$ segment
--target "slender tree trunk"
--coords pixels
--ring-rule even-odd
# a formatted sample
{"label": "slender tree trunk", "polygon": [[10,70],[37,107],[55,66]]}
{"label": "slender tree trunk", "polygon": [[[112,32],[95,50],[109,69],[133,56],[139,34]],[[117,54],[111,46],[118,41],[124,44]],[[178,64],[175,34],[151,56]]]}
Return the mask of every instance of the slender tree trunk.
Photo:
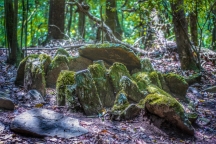
{"label": "slender tree trunk", "polygon": [[196,12],[192,12],[189,17],[190,19],[190,25],[191,39],[194,45],[197,46],[198,46],[198,34],[197,19],[197,13]]}
{"label": "slender tree trunk", "polygon": [[213,22],[214,24],[212,32],[212,46],[215,51],[216,49],[216,6],[213,10],[214,17]]}
{"label": "slender tree trunk", "polygon": [[194,59],[191,49],[191,47],[188,35],[188,25],[185,17],[185,13],[183,7],[182,7],[184,2],[183,0],[179,0],[174,2],[172,0],[171,7],[173,16],[173,20],[175,36],[177,45],[177,49],[178,51],[181,64],[181,68],[184,70],[197,70],[198,68]]}
{"label": "slender tree trunk", "polygon": [[48,34],[46,39],[44,43],[43,44],[47,43],[48,42],[52,39],[63,39],[64,37],[64,32],[65,16],[65,0],[50,0],[49,16],[48,27]]}
{"label": "slender tree trunk", "polygon": [[70,36],[70,31],[72,22],[73,12],[73,7],[74,6],[70,5],[69,10],[69,17],[67,29],[68,33],[69,38]]}
{"label": "slender tree trunk", "polygon": [[[116,0],[107,0],[106,3],[106,23],[110,28],[113,32],[113,33],[116,37],[117,38],[120,40],[122,39],[122,30],[119,22],[117,10]],[[110,40],[109,36],[106,36],[106,38],[109,42]]]}
{"label": "slender tree trunk", "polygon": [[[85,14],[81,12],[79,12],[78,28],[79,34],[84,40],[85,37],[85,20],[86,22]],[[83,3],[85,1],[83,0],[79,0],[79,3]]]}
{"label": "slender tree trunk", "polygon": [[5,15],[6,29],[6,33],[8,46],[9,52],[8,63],[13,64],[18,64],[21,59],[21,51],[18,47],[17,36],[17,22],[18,4],[18,0],[4,0],[5,8]]}

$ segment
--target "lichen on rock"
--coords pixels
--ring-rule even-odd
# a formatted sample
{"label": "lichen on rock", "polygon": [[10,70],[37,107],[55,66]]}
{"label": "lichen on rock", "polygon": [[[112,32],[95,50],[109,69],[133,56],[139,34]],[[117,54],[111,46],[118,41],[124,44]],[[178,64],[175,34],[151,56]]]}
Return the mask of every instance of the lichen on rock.
{"label": "lichen on rock", "polygon": [[120,85],[121,89],[125,92],[129,100],[132,100],[134,102],[138,102],[145,97],[145,94],[140,91],[135,81],[134,81],[130,79],[126,76],[122,76],[120,80]]}
{"label": "lichen on rock", "polygon": [[131,78],[130,74],[125,65],[121,63],[115,62],[117,63],[115,63],[109,68],[108,73],[109,76],[111,81],[114,88],[114,90],[116,93],[120,91],[121,89],[120,85],[119,83],[122,76],[128,76],[126,77]]}
{"label": "lichen on rock", "polygon": [[17,74],[15,82],[16,85],[23,85],[24,84],[24,80],[25,68],[26,62],[29,57],[36,58],[40,55],[35,54],[31,54],[33,55],[30,55],[24,58],[20,63],[17,70]]}
{"label": "lichen on rock", "polygon": [[183,77],[177,74],[171,73],[167,74],[165,74],[164,77],[167,84],[170,90],[174,95],[175,96],[179,97],[180,98],[185,99],[185,97],[188,87],[189,87],[188,84]]}
{"label": "lichen on rock", "polygon": [[157,72],[155,71],[153,71],[149,73],[149,78],[150,76],[151,83],[159,87],[160,88],[162,88],[160,80]]}
{"label": "lichen on rock", "polygon": [[139,72],[132,75],[132,76],[134,80],[134,82],[135,80],[138,86],[141,91],[146,91],[147,86],[151,84],[151,81],[149,76],[148,73],[144,72]]}
{"label": "lichen on rock", "polygon": [[58,55],[63,55],[67,57],[70,57],[69,53],[64,49],[63,48],[59,48],[55,54],[54,57],[56,57]]}
{"label": "lichen on rock", "polygon": [[110,81],[108,76],[107,75],[107,71],[105,66],[103,62],[101,61],[99,62],[95,62],[92,66],[91,64],[88,68],[92,75],[94,82],[95,80],[95,85],[97,89],[98,94],[102,103],[104,107],[112,107],[112,104],[113,106],[115,100],[115,96],[113,90],[113,88]]}
{"label": "lichen on rock", "polygon": [[63,70],[69,70],[68,65],[68,60],[66,56],[62,55],[57,55],[52,61],[49,66],[48,71],[46,77],[46,81],[47,87],[52,87],[54,88],[56,84],[56,81],[60,72]]}
{"label": "lichen on rock", "polygon": [[24,86],[26,90],[34,89],[38,90],[41,94],[43,96],[47,95],[46,94],[46,87],[45,74],[45,70],[49,64],[50,62],[50,57],[44,54],[40,54],[42,55],[33,55],[28,57],[25,63],[26,63],[25,66],[24,83]]}
{"label": "lichen on rock", "polygon": [[81,105],[86,115],[96,115],[100,112],[102,108],[102,104],[99,97],[95,84],[95,83],[89,70],[85,70],[77,72],[75,76],[75,80],[77,85],[77,94]]}
{"label": "lichen on rock", "polygon": [[[63,70],[65,71],[61,71],[58,77],[56,85],[57,95],[56,99],[57,103],[57,105],[62,106],[64,106],[66,103],[66,89],[67,85],[71,85],[75,84],[75,72],[71,71]],[[70,97],[68,94],[67,99],[70,99]]]}

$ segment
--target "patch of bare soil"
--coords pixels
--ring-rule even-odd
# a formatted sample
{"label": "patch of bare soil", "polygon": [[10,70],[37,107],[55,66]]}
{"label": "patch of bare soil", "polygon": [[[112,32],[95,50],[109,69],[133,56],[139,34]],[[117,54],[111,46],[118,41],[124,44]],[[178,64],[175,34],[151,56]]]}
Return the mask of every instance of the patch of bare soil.
{"label": "patch of bare soil", "polygon": [[[8,65],[6,62],[6,55],[5,51],[1,51],[0,60],[0,90],[10,94],[11,98],[15,100],[16,107],[14,111],[9,111],[0,109],[0,124],[5,125],[4,126],[4,130],[1,130],[1,125],[0,126],[0,144],[4,143],[8,144],[12,143],[33,144],[40,144],[45,143],[49,144],[58,143],[77,143],[82,144],[96,143],[100,144],[105,143],[109,144],[122,143],[135,143],[137,144],[154,143],[216,143],[216,93],[207,92],[202,90],[212,85],[216,85],[215,71],[216,69],[215,65],[212,61],[203,60],[203,65],[204,69],[202,72],[202,78],[201,82],[190,86],[197,91],[188,91],[186,97],[196,105],[196,110],[198,114],[198,118],[193,125],[195,129],[195,136],[189,136],[175,126],[160,118],[149,114],[149,113],[142,111],[138,117],[132,120],[124,121],[111,121],[108,114],[98,117],[87,117],[80,112],[70,110],[65,107],[59,107],[55,105],[56,101],[55,99],[56,95],[55,89],[47,88],[46,104],[40,105],[34,105],[30,103],[25,103],[24,97],[27,91],[26,91],[21,87],[14,86],[14,82],[16,75],[16,67],[12,65]],[[55,137],[35,138],[15,133],[10,130],[10,124],[14,117],[27,110],[34,108],[34,107],[50,109],[64,114],[79,119],[80,124],[89,130],[89,133],[75,138],[67,139]],[[164,73],[173,72],[183,75],[189,75],[193,73],[193,71],[181,71],[179,61],[170,54],[168,53],[168,57],[163,57],[165,54],[158,57],[150,56],[152,63],[157,70]],[[185,107],[186,112],[191,110],[188,109],[189,103],[180,101]],[[54,54],[54,52],[40,51],[45,53]],[[75,52],[71,52],[72,55]],[[36,53],[32,51],[31,53]]]}

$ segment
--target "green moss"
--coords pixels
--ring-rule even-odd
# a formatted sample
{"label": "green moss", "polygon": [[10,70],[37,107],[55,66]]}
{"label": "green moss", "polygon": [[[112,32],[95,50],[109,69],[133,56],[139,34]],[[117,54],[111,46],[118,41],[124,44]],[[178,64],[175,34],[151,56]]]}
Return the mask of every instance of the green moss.
{"label": "green moss", "polygon": [[121,112],[126,109],[129,105],[129,103],[125,92],[124,91],[120,91],[117,95],[116,99],[112,108],[112,111],[115,112],[120,111]]}
{"label": "green moss", "polygon": [[160,80],[157,72],[155,71],[154,71],[150,73],[149,76],[152,83],[153,84],[159,87],[160,88],[162,88]]}
{"label": "green moss", "polygon": [[53,69],[57,67],[61,66],[62,63],[67,63],[68,65],[68,60],[66,56],[62,55],[57,55],[52,61],[50,65],[50,69]]}
{"label": "green moss", "polygon": [[183,83],[187,84],[187,83],[183,77],[177,74],[173,73],[168,73],[170,74],[166,74],[163,76],[167,79],[169,79],[173,81],[173,82],[177,82],[175,80],[181,81]]}
{"label": "green moss", "polygon": [[120,47],[125,49],[130,50],[130,49],[123,45],[114,43],[104,43],[102,44],[91,44],[84,46],[80,47],[80,49],[91,48],[115,48]]}
{"label": "green moss", "polygon": [[71,71],[64,70],[66,71],[61,71],[57,80],[56,86],[57,94],[57,104],[60,105],[65,105],[65,91],[66,85],[73,85],[75,82],[75,72]]}
{"label": "green moss", "polygon": [[138,86],[141,91],[145,91],[147,87],[147,86],[151,84],[151,81],[149,77],[148,73],[143,72],[139,72],[132,75],[133,78],[136,82]]}
{"label": "green moss", "polygon": [[143,58],[145,59],[141,59],[140,64],[141,62],[141,71],[146,72],[150,72],[154,71],[153,67],[149,59],[147,58]]}
{"label": "green moss", "polygon": [[181,104],[175,99],[171,97],[168,97],[162,94],[154,93],[155,94],[151,94],[147,95],[147,96],[142,103],[146,103],[145,104],[147,103],[151,105],[161,105],[159,106],[165,105],[171,108],[181,117],[185,116],[184,115],[184,110]]}
{"label": "green moss", "polygon": [[101,78],[105,77],[106,71],[106,70],[102,65],[98,64],[92,64],[94,65],[90,65],[88,68],[91,73],[93,78]]}
{"label": "green moss", "polygon": [[156,94],[154,93],[162,94],[169,97],[173,97],[172,96],[163,90],[156,86],[152,84],[147,87],[147,91],[151,94]]}
{"label": "green moss", "polygon": [[115,62],[109,69],[108,74],[112,82],[113,86],[114,87],[116,92],[119,91],[120,91],[121,88],[119,84],[120,80],[122,76],[127,76],[128,78],[132,78],[131,77],[128,70],[127,69],[125,65],[121,63]]}
{"label": "green moss", "polygon": [[137,105],[139,108],[144,109],[145,107],[145,98],[143,99],[141,99]]}
{"label": "green moss", "polygon": [[70,57],[69,53],[64,49],[63,48],[59,48],[56,53],[54,57],[56,57],[58,55],[63,55],[67,57]]}
{"label": "green moss", "polygon": [[165,74],[164,77],[167,84],[171,92],[177,95],[183,97],[181,96],[185,96],[188,88],[188,84],[183,77],[177,74],[171,73],[167,74]]}

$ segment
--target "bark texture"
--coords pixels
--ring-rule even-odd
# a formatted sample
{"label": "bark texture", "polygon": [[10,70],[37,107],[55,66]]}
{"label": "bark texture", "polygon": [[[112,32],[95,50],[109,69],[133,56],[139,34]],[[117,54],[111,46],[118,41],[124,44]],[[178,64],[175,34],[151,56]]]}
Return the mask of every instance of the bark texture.
{"label": "bark texture", "polygon": [[[116,0],[107,0],[106,3],[106,22],[105,22],[110,28],[113,32],[113,33],[117,39],[118,38],[120,41],[122,38],[122,31],[118,17],[116,2]],[[109,37],[107,35],[106,38],[109,41],[111,41]]]}
{"label": "bark texture", "polygon": [[172,2],[171,5],[172,12],[173,16],[173,20],[175,36],[177,45],[177,49],[178,51],[181,64],[181,68],[184,70],[194,70],[199,68],[196,66],[196,62],[194,58],[191,50],[191,46],[188,35],[188,25],[186,19],[184,10],[181,6],[183,5],[184,1],[182,0],[177,0],[179,1]]}

